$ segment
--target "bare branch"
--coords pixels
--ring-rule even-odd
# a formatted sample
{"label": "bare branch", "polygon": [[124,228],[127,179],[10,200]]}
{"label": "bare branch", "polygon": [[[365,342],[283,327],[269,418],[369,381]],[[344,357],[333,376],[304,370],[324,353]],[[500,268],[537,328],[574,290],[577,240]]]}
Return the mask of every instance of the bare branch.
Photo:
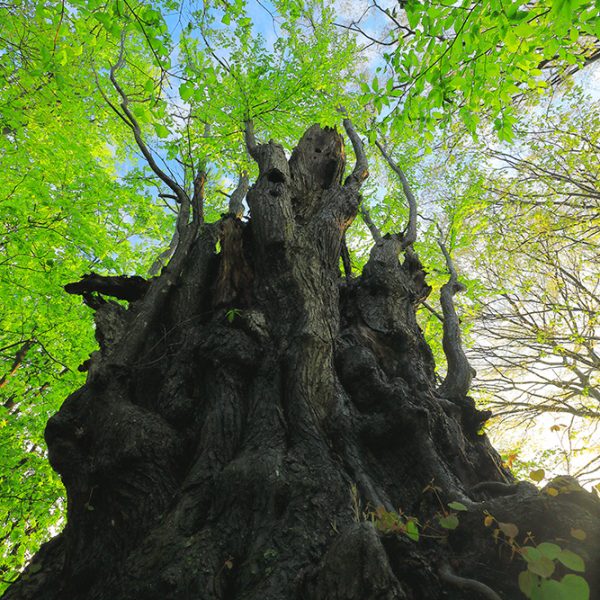
{"label": "bare branch", "polygon": [[[197,226],[204,222],[204,192],[207,175],[203,165],[199,166],[193,182],[193,193],[191,203],[193,214],[193,219]],[[189,216],[183,220],[181,226],[184,227],[189,219]]]}
{"label": "bare branch", "polygon": [[258,161],[258,147],[255,136],[254,131],[254,125],[252,120],[245,121],[244,136],[247,150],[250,155],[254,160]]}
{"label": "bare branch", "polygon": [[386,161],[399,178],[409,206],[409,220],[404,232],[402,244],[403,248],[411,246],[416,241],[417,233],[417,203],[411,189],[408,181],[404,173],[387,152],[384,146],[376,139],[376,144],[382,155]]}
{"label": "bare branch", "polygon": [[171,199],[177,201],[179,201],[179,198],[176,196],[172,194],[162,193],[158,193],[158,197],[162,198],[166,198]]}
{"label": "bare branch", "polygon": [[353,147],[356,158],[356,163],[352,173],[346,178],[345,186],[349,186],[353,185],[359,188],[368,176],[368,165],[362,141],[354,128],[350,119],[348,118],[344,118],[343,123],[344,127]]}
{"label": "bare branch", "polygon": [[249,180],[247,171],[244,170],[240,175],[236,189],[234,190],[229,199],[229,213],[234,214],[237,218],[241,218],[244,210],[243,205],[243,201],[248,191],[249,185]]}
{"label": "bare branch", "polygon": [[184,189],[178,184],[159,167],[150,150],[146,144],[142,136],[141,129],[137,120],[128,106],[129,102],[127,95],[116,79],[116,72],[123,66],[124,58],[125,35],[123,31],[121,36],[119,57],[116,63],[110,67],[109,77],[113,86],[121,98],[120,106],[129,125],[132,130],[137,145],[153,172],[171,189],[178,199],[183,209],[186,204],[189,206],[190,199]]}
{"label": "bare branch", "polygon": [[444,320],[443,316],[430,305],[426,302],[424,301],[420,304],[425,308],[441,322],[442,322],[443,324]]}
{"label": "bare branch", "polygon": [[370,217],[369,211],[365,206],[361,204],[360,208],[360,212],[363,220],[369,229],[373,237],[375,242],[378,243],[381,241],[381,234],[378,228],[375,224]]}
{"label": "bare branch", "polygon": [[7,382],[9,377],[13,376],[19,368],[23,362],[27,354],[31,347],[35,344],[36,340],[32,339],[25,341],[21,347],[17,352],[13,361],[10,369],[8,373],[0,377],[0,389],[5,386]]}

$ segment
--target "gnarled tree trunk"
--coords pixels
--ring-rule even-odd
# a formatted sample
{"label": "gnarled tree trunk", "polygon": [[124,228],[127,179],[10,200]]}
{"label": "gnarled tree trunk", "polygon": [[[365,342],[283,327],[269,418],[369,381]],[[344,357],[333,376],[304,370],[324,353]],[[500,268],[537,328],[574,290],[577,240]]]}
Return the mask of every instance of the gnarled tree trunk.
{"label": "gnarled tree trunk", "polygon": [[[573,540],[572,547],[588,560],[588,578],[593,594],[599,594],[598,502],[583,490],[551,497],[514,481],[480,429],[484,417],[468,398],[441,398],[435,388],[433,357],[416,322],[415,307],[428,293],[423,270],[413,252],[401,263],[402,241],[396,236],[380,237],[360,278],[342,278],[339,266],[343,235],[360,207],[359,187],[366,174],[358,139],[352,139],[360,161],[342,185],[345,162],[343,137],[334,130],[312,126],[288,160],[278,144],[256,145],[250,127],[246,140],[261,173],[246,197],[252,217],[245,223],[233,213],[212,224],[190,224],[171,263],[126,310],[112,302],[97,305],[100,351],[92,356],[87,383],[68,398],[45,430],[52,465],[62,476],[68,493],[68,521],[64,532],[43,547],[21,579],[8,590],[5,599],[84,600],[119,599],[330,600],[482,598],[471,580],[483,582],[503,598],[519,598],[517,575],[525,566],[483,526],[484,511],[534,534],[538,542],[569,537],[571,527],[587,531],[587,541]],[[379,515],[400,509],[423,525],[420,541],[377,527],[368,514],[379,509]],[[458,528],[448,533],[434,518],[453,500],[465,505]],[[462,588],[449,571],[468,579]]]}

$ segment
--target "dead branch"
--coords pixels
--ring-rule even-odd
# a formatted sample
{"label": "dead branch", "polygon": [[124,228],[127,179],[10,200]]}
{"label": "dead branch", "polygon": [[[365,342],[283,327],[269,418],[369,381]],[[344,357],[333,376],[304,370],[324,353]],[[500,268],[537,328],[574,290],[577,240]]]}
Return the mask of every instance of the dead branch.
{"label": "dead branch", "polygon": [[66,284],[64,288],[67,293],[81,295],[95,293],[99,293],[131,302],[139,300],[144,296],[150,285],[150,281],[138,276],[104,276],[92,273],[83,276],[79,282]]}

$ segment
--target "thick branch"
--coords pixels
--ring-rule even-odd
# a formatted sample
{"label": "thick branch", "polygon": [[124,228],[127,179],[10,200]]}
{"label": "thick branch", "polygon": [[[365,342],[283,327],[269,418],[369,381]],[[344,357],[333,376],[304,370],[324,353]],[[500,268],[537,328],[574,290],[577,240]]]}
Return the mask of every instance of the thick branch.
{"label": "thick branch", "polygon": [[404,173],[387,152],[382,144],[378,141],[375,142],[385,160],[400,179],[403,190],[409,205],[409,220],[403,235],[403,240],[402,244],[403,248],[409,247],[416,241],[417,231],[417,203],[411,189],[408,181]]}
{"label": "thick branch", "polygon": [[[196,226],[204,222],[204,193],[206,180],[207,176],[203,165],[199,167],[193,182],[193,192],[191,204],[193,220]],[[189,219],[189,214],[181,218],[181,223],[178,222],[178,227],[184,228],[186,226]]]}
{"label": "thick branch", "polygon": [[354,128],[350,119],[346,118],[343,121],[344,127],[353,147],[356,158],[356,163],[352,173],[347,177],[345,184],[347,186],[355,185],[358,189],[368,176],[368,165],[362,141]]}
{"label": "thick branch", "polygon": [[179,232],[177,228],[176,228],[167,249],[161,253],[159,255],[154,261],[148,271],[148,274],[153,277],[159,274],[161,270],[169,261],[173,255],[176,249],[179,242]]}
{"label": "thick branch", "polygon": [[349,281],[352,277],[352,266],[351,259],[349,251],[347,244],[345,234],[342,239],[341,248],[341,257],[343,265],[346,278]]}
{"label": "thick branch", "polygon": [[155,276],[159,274],[161,270],[169,261],[177,250],[180,240],[185,233],[189,220],[191,207],[193,214],[193,218],[194,228],[197,229],[204,220],[203,206],[204,204],[204,189],[206,178],[206,174],[200,167],[193,183],[193,195],[191,203],[181,204],[177,217],[176,226],[168,248],[157,257],[151,266],[148,272],[149,276]]}
{"label": "thick branch", "polygon": [[258,147],[255,136],[254,131],[254,125],[252,120],[245,121],[244,137],[246,145],[247,150],[250,155],[254,160],[258,161]]}
{"label": "thick branch", "polygon": [[360,212],[364,222],[369,229],[373,237],[375,242],[378,243],[381,241],[381,234],[378,228],[372,220],[368,210],[364,205],[360,205]]}
{"label": "thick branch", "polygon": [[257,182],[248,193],[247,200],[253,217],[253,232],[259,245],[265,248],[271,244],[284,242],[291,238],[294,225],[294,219],[290,191],[290,166],[283,147],[272,140],[264,144],[256,144],[252,120],[245,121],[245,138],[248,151],[259,167],[259,176]]}
{"label": "thick branch", "polygon": [[234,190],[229,199],[229,213],[234,215],[238,218],[241,218],[244,212],[243,201],[249,189],[249,180],[247,172],[243,171],[240,175],[236,189]]}
{"label": "thick branch", "polygon": [[150,282],[138,276],[104,276],[93,273],[83,276],[79,282],[66,284],[64,288],[67,293],[81,295],[93,293],[100,293],[109,296],[128,301],[135,301],[140,299],[144,296],[150,285]]}
{"label": "thick branch", "polygon": [[441,237],[437,242],[445,258],[447,267],[450,274],[448,282],[442,286],[440,299],[443,316],[443,348],[447,363],[447,372],[446,377],[438,390],[441,395],[451,398],[462,397],[468,393],[472,379],[475,373],[466,356],[463,349],[460,328],[460,322],[455,307],[453,298],[456,293],[466,290],[464,286],[458,282],[458,276],[452,260]]}

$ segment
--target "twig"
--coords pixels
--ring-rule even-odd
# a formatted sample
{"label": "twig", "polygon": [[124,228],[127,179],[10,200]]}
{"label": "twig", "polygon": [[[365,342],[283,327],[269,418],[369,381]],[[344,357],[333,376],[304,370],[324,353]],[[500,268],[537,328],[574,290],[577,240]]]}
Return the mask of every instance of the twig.
{"label": "twig", "polygon": [[14,375],[21,365],[27,354],[30,348],[35,344],[36,340],[32,339],[30,340],[26,340],[16,354],[10,369],[8,373],[0,377],[0,389],[5,386],[9,377]]}
{"label": "twig", "polygon": [[421,302],[421,303],[424,308],[425,308],[432,314],[441,322],[442,322],[443,324],[444,320],[443,316],[430,305],[426,302],[425,301]]}

